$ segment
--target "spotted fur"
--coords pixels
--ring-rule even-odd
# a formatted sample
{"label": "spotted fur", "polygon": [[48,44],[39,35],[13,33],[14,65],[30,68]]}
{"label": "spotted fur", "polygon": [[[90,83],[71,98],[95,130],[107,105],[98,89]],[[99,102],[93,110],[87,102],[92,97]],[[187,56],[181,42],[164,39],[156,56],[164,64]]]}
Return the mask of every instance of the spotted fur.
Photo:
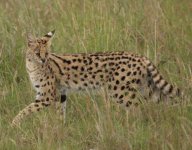
{"label": "spotted fur", "polygon": [[28,38],[28,45],[26,55],[26,68],[32,83],[36,91],[36,96],[35,101],[19,112],[19,114],[14,118],[12,123],[15,125],[19,124],[24,117],[34,112],[40,111],[42,108],[47,107],[53,103],[58,102],[57,94],[59,90],[61,94],[60,102],[62,105],[61,113],[65,116],[66,100],[66,94],[70,91],[90,89],[95,89],[103,87],[107,87],[109,95],[115,102],[125,107],[136,106],[139,104],[139,96],[147,99],[155,96],[159,100],[161,96],[170,97],[179,96],[179,89],[174,87],[165,80],[162,77],[156,68],[148,58],[134,54],[131,54],[127,52],[112,52],[102,53],[80,54],[59,54],[51,53],[50,50],[51,40],[54,34],[54,30],[41,38],[36,38],[29,35]]}

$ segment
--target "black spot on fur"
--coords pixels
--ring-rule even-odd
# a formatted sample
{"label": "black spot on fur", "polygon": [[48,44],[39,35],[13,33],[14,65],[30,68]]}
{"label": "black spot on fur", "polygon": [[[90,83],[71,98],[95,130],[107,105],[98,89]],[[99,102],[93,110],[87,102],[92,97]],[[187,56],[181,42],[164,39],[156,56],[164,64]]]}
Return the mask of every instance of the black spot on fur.
{"label": "black spot on fur", "polygon": [[34,104],[35,107],[39,107],[39,104]]}
{"label": "black spot on fur", "polygon": [[170,84],[169,93],[172,93],[173,89],[173,86],[171,85]]}
{"label": "black spot on fur", "polygon": [[112,89],[117,90],[117,86],[113,86],[115,87]]}
{"label": "black spot on fur", "polygon": [[116,84],[119,84],[119,80],[116,80]]}
{"label": "black spot on fur", "polygon": [[122,85],[121,90],[124,90],[125,88],[125,86],[123,86]]}
{"label": "black spot on fur", "polygon": [[137,95],[133,94],[131,95],[131,99],[134,99],[136,96]]}
{"label": "black spot on fur", "polygon": [[81,67],[81,71],[84,71],[85,70],[84,67]]}
{"label": "black spot on fur", "polygon": [[36,99],[35,102],[38,103],[41,101],[38,99]]}
{"label": "black spot on fur", "polygon": [[139,80],[138,78],[136,81],[137,84],[140,84],[141,82],[140,78]]}
{"label": "black spot on fur", "polygon": [[78,66],[72,66],[72,69],[77,70],[78,68]]}
{"label": "black spot on fur", "polygon": [[61,99],[60,102],[62,103],[66,101],[66,95],[61,95]]}
{"label": "black spot on fur", "polygon": [[113,97],[115,98],[119,97],[118,96],[117,92],[116,95],[115,93]]}
{"label": "black spot on fur", "polygon": [[75,80],[72,81],[76,84],[77,84],[79,83]]}
{"label": "black spot on fur", "polygon": [[35,85],[36,89],[37,88],[41,87],[39,85]]}
{"label": "black spot on fur", "polygon": [[122,68],[121,71],[124,72],[125,70],[126,69]]}
{"label": "black spot on fur", "polygon": [[74,59],[71,61],[75,62],[78,60]]}
{"label": "black spot on fur", "polygon": [[78,62],[81,63],[81,59],[78,59]]}
{"label": "black spot on fur", "polygon": [[140,67],[137,67],[138,72],[140,69]]}
{"label": "black spot on fur", "polygon": [[134,70],[133,75],[137,75],[137,72],[135,71]]}
{"label": "black spot on fur", "polygon": [[128,71],[127,76],[130,76],[131,74],[131,72],[129,72]]}
{"label": "black spot on fur", "polygon": [[125,80],[125,76],[121,77],[121,80],[124,81]]}
{"label": "black spot on fur", "polygon": [[127,101],[126,106],[127,107],[128,107],[133,103],[131,101]]}
{"label": "black spot on fur", "polygon": [[136,79],[132,79],[131,82],[134,83],[135,83]]}
{"label": "black spot on fur", "polygon": [[121,99],[125,96],[121,95],[120,94],[119,99]]}

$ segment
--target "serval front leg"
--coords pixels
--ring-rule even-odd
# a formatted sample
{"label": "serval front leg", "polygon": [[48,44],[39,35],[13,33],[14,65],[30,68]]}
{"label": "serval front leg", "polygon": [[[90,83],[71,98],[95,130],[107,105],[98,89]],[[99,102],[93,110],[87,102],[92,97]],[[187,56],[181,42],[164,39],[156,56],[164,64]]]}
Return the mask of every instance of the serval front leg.
{"label": "serval front leg", "polygon": [[[18,115],[14,118],[12,122],[12,126],[18,126],[22,120],[23,119],[29,115],[33,113],[37,112],[44,108],[50,106],[54,101],[55,103],[55,93],[47,94],[47,96],[44,96],[44,94],[45,93],[40,93],[40,95],[37,95],[35,102],[34,102],[30,104],[18,113]],[[43,95],[43,96],[39,96],[42,95]]]}

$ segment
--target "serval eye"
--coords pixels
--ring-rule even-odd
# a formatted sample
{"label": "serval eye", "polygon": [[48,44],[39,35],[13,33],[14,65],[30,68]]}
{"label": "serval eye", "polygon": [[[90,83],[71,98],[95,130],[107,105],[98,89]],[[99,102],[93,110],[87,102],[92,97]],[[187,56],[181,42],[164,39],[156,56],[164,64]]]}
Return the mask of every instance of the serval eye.
{"label": "serval eye", "polygon": [[48,56],[48,52],[47,53],[46,51],[45,56]]}

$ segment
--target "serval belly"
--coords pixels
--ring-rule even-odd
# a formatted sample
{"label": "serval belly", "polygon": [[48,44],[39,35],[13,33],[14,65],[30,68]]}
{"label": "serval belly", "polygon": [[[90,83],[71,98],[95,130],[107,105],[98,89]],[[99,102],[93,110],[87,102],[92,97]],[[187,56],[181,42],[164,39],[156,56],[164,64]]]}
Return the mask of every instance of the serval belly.
{"label": "serval belly", "polygon": [[[114,102],[127,108],[131,106],[137,106],[141,100],[139,100],[139,95],[146,99],[152,97],[159,100],[162,95],[167,98],[171,98],[180,95],[179,89],[168,83],[162,76],[150,60],[146,57],[135,54],[131,54],[127,52],[116,52],[81,54],[56,54],[50,52],[51,41],[55,31],[53,31],[40,38],[33,37],[32,35],[28,35],[28,42],[26,56],[26,67],[31,81],[36,91],[35,101],[20,111],[16,117],[12,120],[12,125],[18,125],[23,118],[46,107],[47,107],[56,102],[60,105],[60,114],[65,117],[66,99],[66,94],[72,90],[79,90],[94,89],[103,87],[107,88],[109,96]],[[58,101],[58,93],[60,93],[59,99]]]}

